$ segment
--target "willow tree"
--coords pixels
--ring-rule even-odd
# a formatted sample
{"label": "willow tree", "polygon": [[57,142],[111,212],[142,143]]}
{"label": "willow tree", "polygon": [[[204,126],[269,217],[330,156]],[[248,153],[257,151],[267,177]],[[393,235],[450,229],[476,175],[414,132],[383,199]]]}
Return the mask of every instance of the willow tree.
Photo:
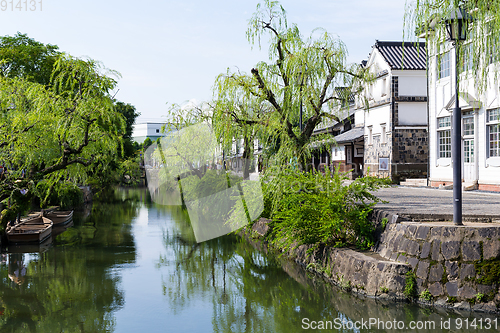
{"label": "willow tree", "polygon": [[459,63],[467,62],[472,69],[459,76],[459,81],[472,79],[478,94],[483,93],[491,83],[487,82],[492,79],[498,80],[500,54],[497,50],[500,50],[500,1],[494,0],[425,0],[423,1],[407,1],[407,7],[405,17],[405,33],[408,39],[425,38],[430,52],[437,53],[442,52],[447,38],[445,27],[445,20],[456,13],[458,8],[462,8],[472,16],[472,20],[464,21],[467,31],[467,41],[457,44]]}
{"label": "willow tree", "polygon": [[262,140],[266,139],[261,134],[263,128],[266,128],[267,123],[266,114],[269,109],[261,99],[256,98],[247,90],[241,89],[239,85],[233,83],[246,79],[244,77],[228,72],[227,75],[223,74],[218,76],[215,87],[217,93],[217,97],[214,101],[213,106],[212,121],[214,132],[219,139],[224,151],[231,151],[235,140],[243,140],[243,152],[242,156],[243,164],[243,178],[248,180],[250,171],[252,157],[254,152],[254,143],[257,138]]}
{"label": "willow tree", "polygon": [[[259,45],[265,38],[269,43],[269,62],[259,62],[248,74],[239,72],[224,74],[227,84],[216,86],[223,89],[215,92],[215,99],[230,99],[232,94],[225,94],[225,89],[241,91],[241,95],[250,96],[255,100],[248,104],[262,106],[267,112],[254,112],[248,122],[249,126],[259,125],[279,143],[279,149],[276,155],[276,162],[281,165],[296,156],[305,170],[306,160],[310,154],[308,146],[315,128],[325,117],[340,121],[336,113],[344,101],[344,96],[336,95],[336,88],[350,89],[354,93],[362,91],[362,85],[357,83],[364,81],[368,78],[367,72],[355,64],[346,64],[347,51],[343,42],[322,29],[315,29],[308,38],[302,36],[296,24],[288,25],[285,10],[277,1],[265,0],[263,4],[259,4],[256,11],[249,22],[247,33],[248,40],[252,46]],[[228,121],[235,112],[240,113],[239,104],[228,101],[226,114]],[[303,114],[303,124],[299,124],[301,109]]]}
{"label": "willow tree", "polygon": [[116,73],[108,70],[94,60],[83,60],[62,54],[55,63],[52,78],[52,85],[49,89],[44,85],[28,81],[23,78],[12,78],[0,77],[0,160],[10,171],[3,174],[0,183],[0,199],[3,203],[2,220],[3,224],[22,211],[33,194],[39,196],[42,202],[50,196],[50,192],[62,181],[69,181],[73,183],[87,183],[91,174],[90,170],[104,170],[115,158],[125,126],[123,117],[114,109],[113,100],[110,93],[116,85],[116,81],[113,77]]}

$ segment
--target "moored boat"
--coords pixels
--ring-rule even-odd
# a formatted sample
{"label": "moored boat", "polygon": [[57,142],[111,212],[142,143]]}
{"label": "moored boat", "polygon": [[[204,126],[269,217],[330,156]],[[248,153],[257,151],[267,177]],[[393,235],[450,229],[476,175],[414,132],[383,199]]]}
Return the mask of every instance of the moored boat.
{"label": "moored boat", "polygon": [[73,216],[73,210],[69,211],[50,211],[45,213],[44,216],[52,220],[54,228],[55,227],[64,225],[71,221]]}
{"label": "moored boat", "polygon": [[51,236],[53,223],[50,219],[41,216],[39,217],[26,220],[16,225],[9,227],[6,231],[7,239],[9,243],[39,243]]}

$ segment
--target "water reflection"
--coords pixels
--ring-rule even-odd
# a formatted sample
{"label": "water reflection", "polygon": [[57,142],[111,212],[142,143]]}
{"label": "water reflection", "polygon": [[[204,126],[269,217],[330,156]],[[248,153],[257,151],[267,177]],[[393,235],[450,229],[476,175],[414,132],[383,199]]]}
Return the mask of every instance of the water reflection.
{"label": "water reflection", "polygon": [[[30,249],[12,247],[0,257],[0,332],[280,332],[302,332],[303,319],[307,318],[311,321],[331,321],[338,319],[357,321],[376,318],[382,321],[434,321],[438,326],[442,319],[460,318],[458,314],[399,303],[395,304],[352,296],[337,289],[288,260],[281,258],[261,244],[230,235],[197,244],[187,214],[179,207],[165,207],[151,203],[148,193],[137,189],[123,194],[123,204],[98,206],[75,215],[74,226],[54,237],[53,242]],[[488,317],[478,314],[462,313],[470,319]]]}
{"label": "water reflection", "polygon": [[130,229],[130,224],[137,212],[138,204],[126,204],[118,206],[94,206],[91,214],[84,219],[81,214],[75,214],[73,227],[54,237],[53,244],[9,247],[9,251],[18,253],[3,254],[0,266],[0,332],[109,332],[114,330],[115,324],[112,313],[124,306],[124,291],[119,289],[119,276],[110,272],[112,266],[135,261],[135,245]]}
{"label": "water reflection", "polygon": [[[310,321],[353,322],[374,319],[383,322],[402,322],[408,325],[411,321],[432,322],[436,327],[419,332],[432,332],[439,331],[442,320],[466,317],[471,318],[496,318],[476,313],[452,312],[441,309],[426,308],[404,303],[397,303],[353,296],[338,289],[325,281],[319,276],[309,273],[296,264],[271,252],[264,246],[249,239],[245,241],[234,235],[230,235],[207,242],[196,244],[185,219],[179,217],[175,219],[175,227],[166,231],[164,235],[164,243],[166,254],[161,256],[158,263],[159,267],[170,267],[169,274],[163,279],[163,292],[175,316],[187,311],[195,311],[200,298],[209,303],[213,327],[199,332],[291,332],[302,331],[305,317]],[[374,331],[373,326],[371,330],[346,329],[343,331]],[[455,329],[456,333],[470,331],[463,327],[462,330]]]}

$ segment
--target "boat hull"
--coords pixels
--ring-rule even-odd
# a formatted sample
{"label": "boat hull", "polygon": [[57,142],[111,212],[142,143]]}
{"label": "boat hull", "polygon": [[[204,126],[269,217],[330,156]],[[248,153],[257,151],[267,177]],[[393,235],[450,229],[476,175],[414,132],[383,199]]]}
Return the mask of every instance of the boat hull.
{"label": "boat hull", "polygon": [[55,227],[64,225],[68,223],[72,220],[73,216],[73,211],[54,211],[47,213],[45,216],[51,220],[52,220],[54,228]]}
{"label": "boat hull", "polygon": [[40,243],[47,238],[51,236],[53,223],[50,219],[43,217],[35,219],[31,219],[20,223],[10,228],[6,233],[8,242],[11,243]]}

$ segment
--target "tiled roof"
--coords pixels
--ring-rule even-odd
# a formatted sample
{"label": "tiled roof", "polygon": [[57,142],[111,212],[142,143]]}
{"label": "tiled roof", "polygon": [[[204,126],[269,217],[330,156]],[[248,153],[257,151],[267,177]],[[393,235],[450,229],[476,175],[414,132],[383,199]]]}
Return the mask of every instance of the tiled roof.
{"label": "tiled roof", "polygon": [[403,42],[385,41],[378,41],[377,39],[375,46],[379,51],[393,70],[426,70],[426,57],[425,42],[420,42],[416,43],[412,42],[406,42],[403,46]]}
{"label": "tiled roof", "polygon": [[355,127],[348,131],[336,136],[334,140],[338,143],[345,143],[357,141],[359,139],[364,136],[364,128],[362,127]]}

